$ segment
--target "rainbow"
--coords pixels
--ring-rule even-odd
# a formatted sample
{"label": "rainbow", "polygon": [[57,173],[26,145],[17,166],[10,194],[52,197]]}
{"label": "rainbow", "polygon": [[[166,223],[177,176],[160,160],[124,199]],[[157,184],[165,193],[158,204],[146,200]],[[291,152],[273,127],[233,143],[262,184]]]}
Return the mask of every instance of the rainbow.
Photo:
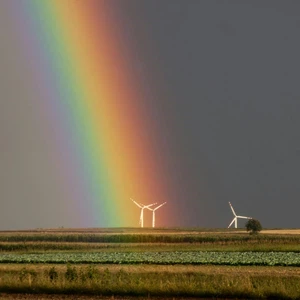
{"label": "rainbow", "polygon": [[[116,2],[96,0],[53,0],[49,1],[31,0],[29,1],[11,1],[19,21],[19,34],[28,64],[28,75],[33,78],[40,107],[39,113],[43,116],[43,126],[47,127],[48,141],[53,150],[52,160],[57,170],[57,174],[64,186],[65,198],[61,200],[63,206],[71,206],[77,226],[110,227],[138,226],[138,209],[129,201],[131,197],[140,202],[145,203],[170,201],[170,186],[165,163],[168,159],[165,154],[160,153],[159,144],[163,139],[149,116],[149,108],[146,103],[151,100],[151,95],[145,90],[132,64],[133,55],[130,51],[129,42],[122,33]],[[161,209],[161,215],[157,221],[159,226],[167,226],[171,218],[169,209]]]}

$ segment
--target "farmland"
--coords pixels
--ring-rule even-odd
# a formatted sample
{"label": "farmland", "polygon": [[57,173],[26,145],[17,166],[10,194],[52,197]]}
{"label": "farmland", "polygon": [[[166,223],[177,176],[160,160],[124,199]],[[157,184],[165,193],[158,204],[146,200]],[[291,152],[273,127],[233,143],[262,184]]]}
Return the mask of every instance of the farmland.
{"label": "farmland", "polygon": [[300,266],[300,256],[298,253],[290,252],[211,252],[204,251],[184,252],[177,251],[173,252],[113,252],[107,253],[103,252],[89,253],[57,253],[35,254],[2,254],[0,257],[0,263],[31,263],[64,264],[68,263],[75,264],[142,264],[169,265],[182,264],[203,265],[207,264],[214,265],[236,265],[240,266],[247,265],[287,266]]}
{"label": "farmland", "polygon": [[65,229],[39,230],[11,232],[0,232],[0,290],[5,293],[62,294],[116,296],[147,297],[210,297],[261,298],[300,299],[300,235],[296,232],[280,234],[280,230],[271,231],[252,236],[241,230],[175,229],[144,229],[124,228],[122,229],[77,229],[69,230]]}

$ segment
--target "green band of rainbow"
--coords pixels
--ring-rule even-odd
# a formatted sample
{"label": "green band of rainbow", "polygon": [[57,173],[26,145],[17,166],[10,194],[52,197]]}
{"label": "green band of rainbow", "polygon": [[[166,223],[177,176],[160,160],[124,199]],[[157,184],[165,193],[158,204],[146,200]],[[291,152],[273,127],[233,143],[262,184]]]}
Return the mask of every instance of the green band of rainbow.
{"label": "green band of rainbow", "polygon": [[[154,137],[149,118],[142,100],[150,96],[142,90],[130,62],[130,56],[118,22],[112,2],[98,0],[32,0],[20,2],[15,6],[20,13],[23,40],[31,68],[30,76],[34,76],[37,86],[37,91],[48,117],[48,124],[52,129],[53,135],[48,138],[55,144],[58,176],[61,176],[66,190],[66,202],[74,204],[70,198],[75,199],[75,205],[71,208],[79,212],[73,215],[84,219],[77,224],[86,224],[105,227],[130,226],[138,226],[138,211],[130,201],[131,197],[143,203],[162,202],[169,200],[169,189],[163,165],[164,157],[158,154],[156,143],[161,139],[158,133]],[[168,218],[167,210],[161,210],[161,225],[165,225]]]}

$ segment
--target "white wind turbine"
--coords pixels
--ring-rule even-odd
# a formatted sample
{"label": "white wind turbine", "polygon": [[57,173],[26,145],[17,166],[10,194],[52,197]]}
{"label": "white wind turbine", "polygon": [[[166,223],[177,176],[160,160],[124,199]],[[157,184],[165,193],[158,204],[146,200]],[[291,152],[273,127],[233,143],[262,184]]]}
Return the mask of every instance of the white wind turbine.
{"label": "white wind turbine", "polygon": [[240,216],[236,215],[236,214],[230,202],[229,203],[230,207],[234,215],[234,219],[232,221],[229,225],[228,228],[234,223],[235,223],[235,228],[237,228],[237,220],[238,218],[247,219],[253,219],[250,217]]}
{"label": "white wind turbine", "polygon": [[147,208],[147,209],[152,211],[153,215],[152,216],[152,226],[154,229],[155,225],[155,211],[159,208],[166,204],[168,202],[165,202],[163,203],[157,207],[153,209],[148,207]]}
{"label": "white wind turbine", "polygon": [[151,206],[155,205],[156,203],[151,204],[147,205],[142,204],[138,203],[132,199],[131,200],[140,208],[141,208],[140,220],[139,222],[142,228],[143,227],[144,227],[143,213],[145,208],[149,208]]}

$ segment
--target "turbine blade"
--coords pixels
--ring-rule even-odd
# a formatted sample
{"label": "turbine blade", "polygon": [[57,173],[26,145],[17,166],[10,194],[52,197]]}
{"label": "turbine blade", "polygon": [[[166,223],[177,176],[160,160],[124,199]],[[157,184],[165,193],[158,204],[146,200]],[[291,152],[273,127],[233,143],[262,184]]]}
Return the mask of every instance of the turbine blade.
{"label": "turbine blade", "polygon": [[251,217],[241,216],[237,216],[237,218],[248,219],[253,219]]}
{"label": "turbine blade", "polygon": [[229,203],[230,207],[235,217],[236,216],[237,216],[230,202]]}
{"label": "turbine blade", "polygon": [[147,209],[151,211],[155,210],[149,207],[144,207]]}
{"label": "turbine blade", "polygon": [[155,210],[154,211],[166,204],[168,202],[165,202],[163,203],[157,207],[153,209]]}
{"label": "turbine blade", "polygon": [[234,222],[236,220],[236,216],[229,225],[228,228],[230,228],[230,227]]}
{"label": "turbine blade", "polygon": [[138,207],[142,208],[142,206],[131,198],[131,199]]}
{"label": "turbine blade", "polygon": [[144,208],[150,208],[148,207],[158,204],[156,203],[151,203],[153,204],[145,205],[144,204]]}

